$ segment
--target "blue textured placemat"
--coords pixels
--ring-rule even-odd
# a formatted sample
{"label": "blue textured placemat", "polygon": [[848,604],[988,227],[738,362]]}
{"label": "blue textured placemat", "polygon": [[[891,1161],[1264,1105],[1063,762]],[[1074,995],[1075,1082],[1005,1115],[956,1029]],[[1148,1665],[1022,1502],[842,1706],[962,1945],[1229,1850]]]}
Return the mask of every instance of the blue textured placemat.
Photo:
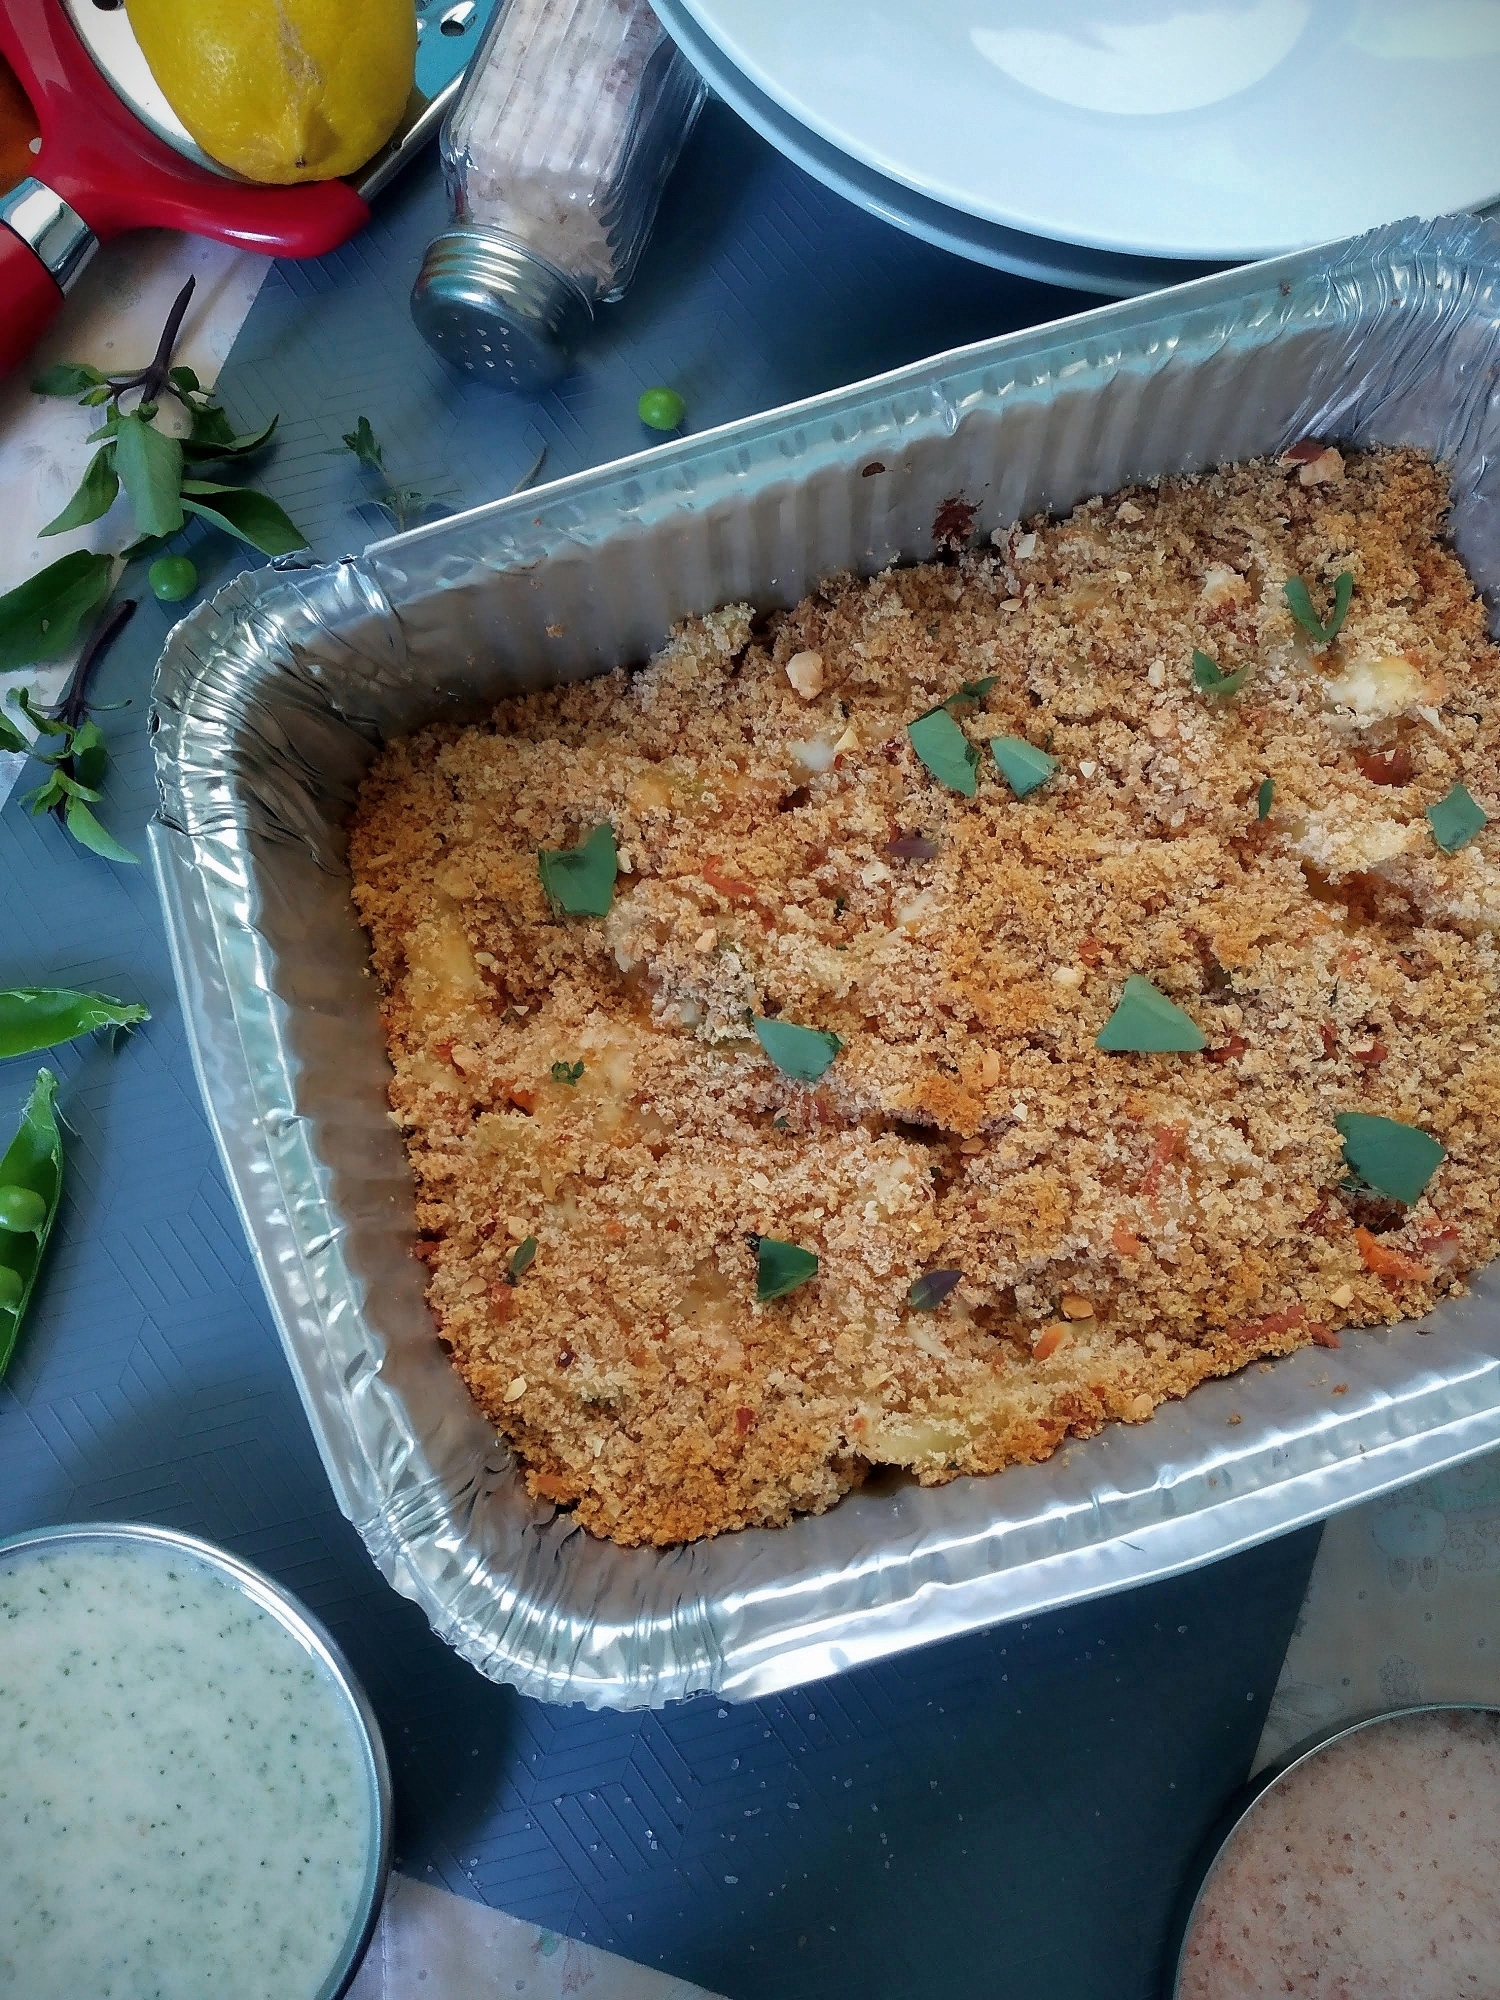
{"label": "blue textured placemat", "polygon": [[[207,1534],[260,1564],[306,1598],[343,1642],[378,1706],[396,1768],[402,1865],[523,1915],[747,2000],[948,2000],[959,1993],[1148,2000],[1174,1891],[1199,1834],[1248,1767],[1317,1542],[1304,1533],[1192,1576],[1024,1626],[971,1637],[754,1705],[695,1702],[656,1716],[619,1716],[543,1707],[491,1686],[451,1655],[377,1575],[333,1502],[265,1310],[196,1095],[149,878],[96,863],[11,801],[0,816],[0,982],[94,985],[150,1004],[154,1020],[121,1049],[67,1047],[53,1056],[73,1137],[66,1207],[33,1318],[0,1400],[0,1534],[56,1519],[143,1518]],[[711,107],[670,192],[656,240],[630,299],[607,316],[578,374],[541,401],[513,400],[448,376],[409,327],[405,293],[444,203],[430,167],[393,192],[365,237],[318,265],[277,269],[249,320],[221,385],[237,419],[283,412],[282,444],[261,475],[328,556],[361,545],[378,524],[338,436],[363,412],[377,425],[398,478],[468,503],[506,491],[546,444],[553,476],[638,448],[635,396],[656,380],[679,386],[699,427],[1089,303],[952,261],[850,209]],[[148,602],[106,666],[99,691],[114,757],[107,818],[135,844],[152,806],[143,701],[170,614]],[[25,1094],[34,1063],[0,1063],[0,1126]],[[207,582],[239,559],[206,533],[195,548]]]}

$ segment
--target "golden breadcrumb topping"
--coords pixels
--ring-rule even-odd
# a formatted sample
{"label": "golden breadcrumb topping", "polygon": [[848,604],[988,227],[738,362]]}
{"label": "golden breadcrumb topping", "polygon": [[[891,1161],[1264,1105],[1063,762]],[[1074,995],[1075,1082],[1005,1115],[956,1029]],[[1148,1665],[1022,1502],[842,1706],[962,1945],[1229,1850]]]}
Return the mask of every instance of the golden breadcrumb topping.
{"label": "golden breadcrumb topping", "polygon": [[[532,1489],[620,1543],[670,1543],[828,1507],[872,1466],[908,1466],[924,1484],[1031,1460],[1261,1357],[1420,1313],[1494,1253],[1500,1147],[1500,826],[1448,854],[1423,813],[1459,784],[1496,812],[1496,657],[1475,592],[1443,534],[1446,480],[1416,451],[1311,451],[1154,484],[999,534],[982,550],[864,580],[835,576],[792,611],[759,619],[739,605],[685,623],[648,667],[502,703],[487,727],[433,727],[387,747],[368,776],[351,832],[355,899],[373,942],[437,1325],[475,1399],[520,1454]],[[1351,1183],[1335,1116],[1352,1110],[1423,1128],[1447,1154],[1410,1209]],[[1146,978],[1207,1037],[1200,1053],[1108,1053],[1095,1044],[1132,973]],[[621,869],[606,916],[569,916],[548,902],[537,859],[610,826]],[[980,754],[974,798],[939,782],[915,755],[907,724],[974,682],[991,684],[949,711]],[[815,1083],[783,1075],[760,1046],[752,1016],[832,1032],[843,1047]],[[818,1272],[781,1299],[757,1303],[758,1238],[813,1252]],[[1050,752],[1056,774],[1019,799],[984,746],[1008,735]],[[1283,597],[1299,577],[1320,620],[1348,571],[1353,600],[1331,644],[1308,636]],[[913,1281],[937,1270],[963,1275],[928,1311],[908,1301]],[[1201,690],[1193,655],[1246,679],[1232,695]]]}

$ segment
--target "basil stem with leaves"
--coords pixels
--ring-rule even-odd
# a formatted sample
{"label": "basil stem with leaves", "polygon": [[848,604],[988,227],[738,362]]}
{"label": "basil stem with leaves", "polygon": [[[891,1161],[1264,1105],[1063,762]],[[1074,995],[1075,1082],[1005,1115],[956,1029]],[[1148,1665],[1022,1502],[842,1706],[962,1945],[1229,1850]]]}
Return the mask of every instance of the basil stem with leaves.
{"label": "basil stem with leaves", "polygon": [[123,599],[95,631],[70,677],[55,714],[39,711],[25,692],[15,697],[16,706],[37,732],[28,743],[9,725],[0,747],[18,748],[49,769],[50,777],[23,798],[34,815],[51,811],[81,845],[112,862],[135,864],[139,858],[113,838],[90,809],[101,797],[108,756],[103,733],[88,715],[88,692],[93,674],[106,649],[135,612],[135,599]]}
{"label": "basil stem with leaves", "polygon": [[69,989],[19,988],[0,991],[0,1060],[35,1053],[101,1030],[125,1031],[151,1018],[145,1006],[118,1001],[104,995]]}
{"label": "basil stem with leaves", "polygon": [[63,1152],[55,1105],[57,1079],[45,1068],[39,1071],[15,1137],[0,1160],[0,1379],[4,1374],[14,1350],[60,1202],[63,1182]]}
{"label": "basil stem with leaves", "polygon": [[[59,363],[32,384],[36,394],[74,398],[87,407],[108,406],[103,422],[88,440],[99,446],[66,508],[41,533],[61,533],[99,519],[113,505],[122,485],[132,508],[137,536],[126,557],[156,552],[194,514],[267,555],[278,556],[307,546],[307,539],[274,500],[248,488],[205,482],[196,471],[203,464],[240,461],[261,449],[276,431],[276,416],[258,430],[236,434],[225,413],[189,366],[172,364],[172,352],[196,284],[190,276],[174,302],[152,361],[138,371],[109,375],[87,363]],[[158,427],[157,421],[167,400],[175,400],[188,415],[188,434],[181,438]],[[0,597],[0,647],[4,642],[6,601]],[[134,407],[126,411],[120,399],[134,394]]]}

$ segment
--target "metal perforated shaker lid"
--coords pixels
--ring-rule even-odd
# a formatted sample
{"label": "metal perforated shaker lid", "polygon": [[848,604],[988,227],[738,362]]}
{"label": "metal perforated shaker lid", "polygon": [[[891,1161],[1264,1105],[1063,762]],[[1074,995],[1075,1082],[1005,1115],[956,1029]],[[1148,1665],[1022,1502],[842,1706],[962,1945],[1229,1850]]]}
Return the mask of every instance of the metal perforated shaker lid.
{"label": "metal perforated shaker lid", "polygon": [[512,238],[496,231],[469,226],[454,228],[436,237],[429,247],[410,299],[413,318],[424,338],[444,360],[504,388],[531,390],[546,387],[566,371],[572,348],[593,318],[591,301],[576,281]]}

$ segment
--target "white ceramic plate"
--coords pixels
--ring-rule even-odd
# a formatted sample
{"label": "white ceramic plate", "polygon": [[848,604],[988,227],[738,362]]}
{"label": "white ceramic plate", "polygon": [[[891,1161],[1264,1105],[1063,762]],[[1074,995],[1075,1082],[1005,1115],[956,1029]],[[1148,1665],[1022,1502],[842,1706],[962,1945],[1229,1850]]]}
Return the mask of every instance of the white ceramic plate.
{"label": "white ceramic plate", "polygon": [[1168,260],[1135,258],[1036,238],[947,207],[881,175],[817,137],[741,76],[678,0],[653,0],[654,12],[718,95],[773,145],[826,186],[884,220],[951,253],[1028,278],[1114,297],[1134,296],[1179,283],[1213,267]]}
{"label": "white ceramic plate", "polygon": [[741,75],[809,132],[865,167],[951,209],[1036,236],[1136,256],[1238,261],[1316,243],[1403,216],[1482,206],[1500,194],[1500,0],[1049,0],[755,0],[677,0]]}

